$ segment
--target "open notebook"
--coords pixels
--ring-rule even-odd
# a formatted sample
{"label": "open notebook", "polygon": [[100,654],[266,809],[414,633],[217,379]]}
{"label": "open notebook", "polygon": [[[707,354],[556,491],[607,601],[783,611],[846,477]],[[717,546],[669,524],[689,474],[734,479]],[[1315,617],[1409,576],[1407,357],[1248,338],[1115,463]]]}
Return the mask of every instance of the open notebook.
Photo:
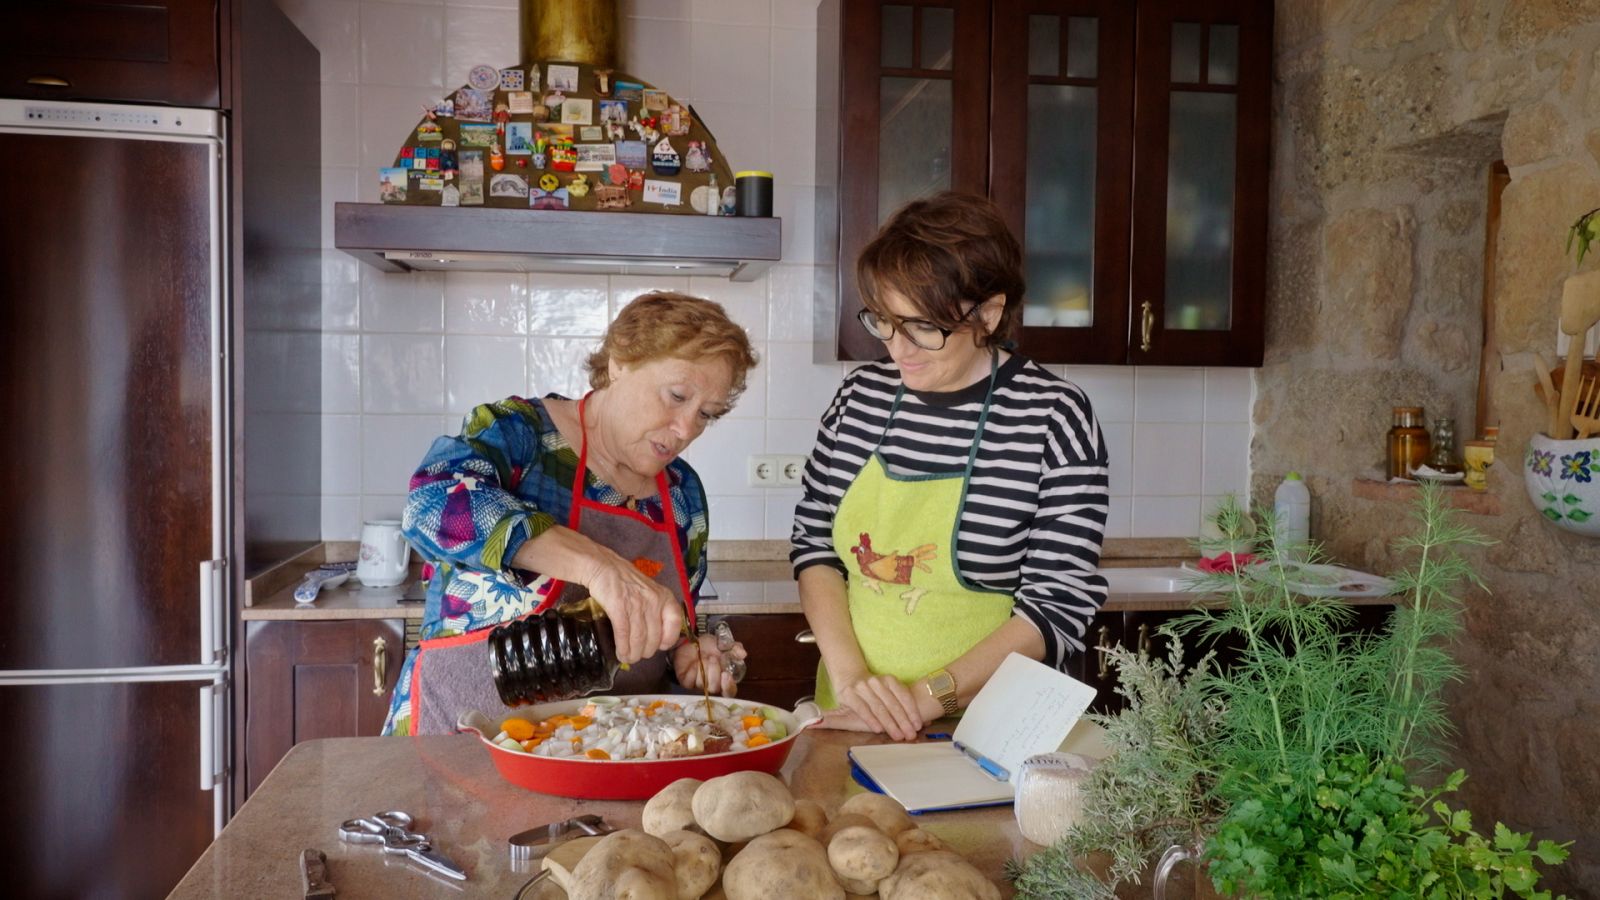
{"label": "open notebook", "polygon": [[1059,749],[1096,694],[1095,689],[1043,664],[1014,653],[1007,657],[970,704],[950,741],[856,746],[849,751],[852,762],[884,791],[913,813],[1009,803],[1014,799],[1014,784],[1022,762],[1030,756]]}

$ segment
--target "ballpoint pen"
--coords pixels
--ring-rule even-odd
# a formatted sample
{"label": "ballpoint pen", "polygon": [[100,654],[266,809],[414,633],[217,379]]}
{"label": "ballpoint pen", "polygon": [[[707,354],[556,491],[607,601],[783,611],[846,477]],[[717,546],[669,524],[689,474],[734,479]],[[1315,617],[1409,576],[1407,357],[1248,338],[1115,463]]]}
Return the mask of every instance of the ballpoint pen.
{"label": "ballpoint pen", "polygon": [[974,761],[981,768],[992,777],[999,781],[1009,781],[1009,773],[1006,769],[970,747],[958,741],[952,741],[954,747]]}

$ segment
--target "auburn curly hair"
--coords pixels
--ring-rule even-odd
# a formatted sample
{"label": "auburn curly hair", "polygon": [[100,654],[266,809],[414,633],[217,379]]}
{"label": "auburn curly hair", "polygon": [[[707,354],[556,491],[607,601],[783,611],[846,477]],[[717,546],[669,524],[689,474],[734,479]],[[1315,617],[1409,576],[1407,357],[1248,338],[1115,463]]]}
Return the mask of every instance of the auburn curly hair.
{"label": "auburn curly hair", "polygon": [[694,361],[710,358],[721,359],[729,365],[733,378],[729,400],[730,406],[745,389],[747,373],[758,364],[758,359],[743,328],[731,321],[722,307],[715,302],[671,291],[657,291],[640,295],[625,306],[607,330],[598,349],[586,359],[590,383],[597,391],[610,385],[609,363],[613,360],[631,366],[658,359],[671,358]]}

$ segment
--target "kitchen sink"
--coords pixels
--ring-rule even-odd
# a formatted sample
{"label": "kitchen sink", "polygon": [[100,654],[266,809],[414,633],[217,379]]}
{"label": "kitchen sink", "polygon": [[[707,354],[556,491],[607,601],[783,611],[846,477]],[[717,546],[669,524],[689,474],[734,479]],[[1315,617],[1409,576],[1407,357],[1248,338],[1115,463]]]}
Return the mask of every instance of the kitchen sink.
{"label": "kitchen sink", "polygon": [[1193,580],[1199,573],[1192,570],[1178,567],[1132,567],[1128,568],[1104,568],[1099,571],[1107,578],[1110,594],[1171,593],[1189,592],[1193,590],[1190,586]]}

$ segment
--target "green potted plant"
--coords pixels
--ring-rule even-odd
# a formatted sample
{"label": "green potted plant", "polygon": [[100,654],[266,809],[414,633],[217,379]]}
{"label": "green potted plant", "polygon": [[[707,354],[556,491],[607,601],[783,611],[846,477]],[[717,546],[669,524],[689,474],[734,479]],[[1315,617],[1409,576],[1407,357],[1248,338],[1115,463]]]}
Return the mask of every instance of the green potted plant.
{"label": "green potted plant", "polygon": [[[1199,641],[1226,641],[1241,648],[1237,662],[1222,670],[1203,662],[1186,674],[1174,655],[1165,665],[1114,650],[1128,710],[1100,720],[1112,736],[1128,738],[1085,785],[1084,818],[1059,844],[1014,867],[1019,898],[1109,897],[1122,881],[1135,880],[1167,843],[1197,849],[1211,884],[1224,895],[1272,898],[1551,897],[1538,889],[1539,865],[1556,865],[1566,858],[1565,845],[1533,840],[1498,823],[1485,835],[1474,828],[1470,814],[1444,802],[1465,780],[1461,771],[1439,777],[1450,726],[1440,691],[1462,672],[1444,645],[1459,628],[1460,588],[1477,580],[1457,550],[1486,541],[1454,521],[1438,486],[1424,485],[1417,507],[1417,531],[1399,544],[1412,563],[1395,577],[1397,608],[1382,632],[1369,635],[1349,631],[1350,607],[1334,598],[1304,596],[1304,561],[1316,558],[1311,547],[1275,547],[1273,523],[1263,520],[1254,565],[1203,577],[1202,588],[1227,600],[1221,609],[1197,611],[1173,630]],[[1229,500],[1214,517],[1221,542],[1244,540],[1246,515]],[[1080,863],[1089,849],[1102,849],[1114,859],[1103,879],[1089,874]],[[1128,787],[1136,783],[1146,789],[1130,801]]]}

